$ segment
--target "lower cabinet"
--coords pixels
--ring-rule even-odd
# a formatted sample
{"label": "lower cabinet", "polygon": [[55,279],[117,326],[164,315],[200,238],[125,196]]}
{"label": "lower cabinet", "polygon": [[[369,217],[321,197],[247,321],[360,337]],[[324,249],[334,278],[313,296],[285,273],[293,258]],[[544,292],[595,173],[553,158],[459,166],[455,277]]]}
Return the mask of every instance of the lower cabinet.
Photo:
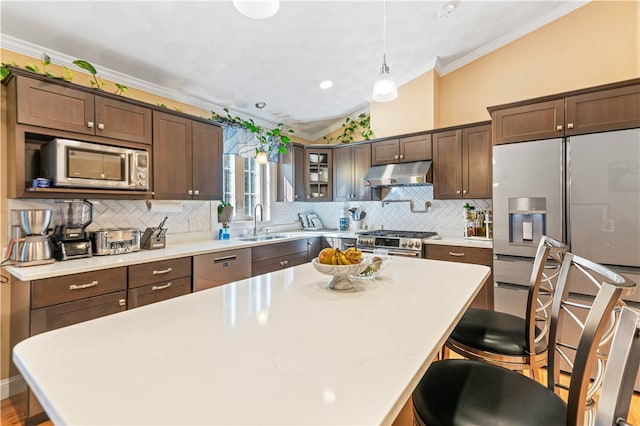
{"label": "lower cabinet", "polygon": [[210,288],[251,277],[251,248],[244,248],[193,256],[193,292]]}
{"label": "lower cabinet", "polygon": [[[492,267],[493,263],[493,258],[492,249],[487,248],[467,247],[448,245],[425,244],[426,259],[449,261],[484,265]],[[494,297],[493,272],[480,290],[470,307],[494,310]]]}
{"label": "lower cabinet", "polygon": [[183,258],[171,259],[129,266],[128,271],[128,280],[127,303],[128,308],[130,309],[165,300],[182,295],[187,294],[191,292],[191,257],[185,257]]}
{"label": "lower cabinet", "polygon": [[306,263],[308,256],[307,239],[296,240],[254,247],[252,249],[251,275],[255,276],[271,272]]}
{"label": "lower cabinet", "polygon": [[317,257],[322,249],[330,246],[325,243],[326,241],[324,237],[315,237],[307,239],[307,261],[309,262],[316,257]]}

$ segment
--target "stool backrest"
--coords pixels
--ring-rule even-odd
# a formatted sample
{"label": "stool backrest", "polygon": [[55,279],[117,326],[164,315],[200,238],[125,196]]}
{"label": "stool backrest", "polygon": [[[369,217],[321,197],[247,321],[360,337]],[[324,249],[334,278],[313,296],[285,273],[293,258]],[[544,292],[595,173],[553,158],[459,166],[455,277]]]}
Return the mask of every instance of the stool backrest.
{"label": "stool backrest", "polygon": [[527,327],[525,335],[526,339],[526,351],[531,354],[536,354],[536,342],[546,338],[549,330],[551,314],[551,307],[556,285],[564,255],[568,248],[565,244],[543,235],[539,242],[530,279],[525,321]]}
{"label": "stool backrest", "polygon": [[[567,424],[583,426],[592,371],[598,359],[607,358],[598,349],[608,329],[613,329],[621,308],[620,295],[635,288],[635,283],[601,265],[570,253],[566,253],[561,267],[553,302],[549,335],[547,387],[557,393],[559,388],[567,388],[559,384],[560,372],[560,359],[570,362],[565,353],[566,349],[575,349],[575,356],[572,367],[567,406]],[[597,283],[600,288],[594,301],[590,306],[580,339],[576,349],[560,341],[558,340],[559,326],[565,314],[572,315],[568,298],[569,289],[567,285],[570,273],[584,274],[591,280]]]}

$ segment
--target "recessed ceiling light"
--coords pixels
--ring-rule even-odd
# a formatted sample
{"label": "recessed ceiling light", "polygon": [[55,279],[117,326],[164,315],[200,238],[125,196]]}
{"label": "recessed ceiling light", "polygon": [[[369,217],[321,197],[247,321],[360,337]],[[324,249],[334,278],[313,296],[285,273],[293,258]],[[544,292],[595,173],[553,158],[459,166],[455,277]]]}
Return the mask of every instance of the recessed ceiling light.
{"label": "recessed ceiling light", "polygon": [[448,18],[454,11],[456,7],[456,5],[450,2],[445,4],[438,10],[438,18],[442,20],[444,20]]}
{"label": "recessed ceiling light", "polygon": [[256,108],[261,109],[265,108],[266,107],[266,103],[264,102],[257,102],[255,105]]}
{"label": "recessed ceiling light", "polygon": [[323,89],[328,89],[332,87],[333,86],[333,82],[330,80],[325,80],[320,83],[320,88]]}

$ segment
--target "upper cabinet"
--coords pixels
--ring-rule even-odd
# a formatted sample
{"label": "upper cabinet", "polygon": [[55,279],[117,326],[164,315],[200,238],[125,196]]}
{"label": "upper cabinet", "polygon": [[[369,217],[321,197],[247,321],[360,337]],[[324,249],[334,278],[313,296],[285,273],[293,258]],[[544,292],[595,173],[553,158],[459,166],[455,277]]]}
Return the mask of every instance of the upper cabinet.
{"label": "upper cabinet", "polygon": [[329,148],[321,148],[307,147],[305,150],[305,192],[306,198],[310,201],[328,201],[332,200],[333,190],[333,177],[332,160],[333,150]]}
{"label": "upper cabinet", "polygon": [[433,134],[433,161],[434,199],[481,199],[492,198],[492,159],[491,126],[487,124],[440,132]]}
{"label": "upper cabinet", "polygon": [[290,144],[286,153],[280,155],[280,161],[278,169],[277,201],[285,202],[302,201],[306,199],[304,178],[305,174],[305,159],[304,148],[301,146]]}
{"label": "upper cabinet", "polygon": [[333,154],[334,186],[334,201],[362,201],[371,200],[371,189],[362,185],[362,181],[371,165],[371,144],[359,144],[352,146],[341,146],[334,149]]}
{"label": "upper cabinet", "polygon": [[154,198],[159,199],[182,200],[198,199],[203,200],[222,199],[222,132],[219,126],[157,111],[153,111],[153,172]]}
{"label": "upper cabinet", "polygon": [[152,140],[152,116],[151,109],[102,96],[97,93],[93,94],[65,86],[21,76],[16,76],[17,82],[17,123],[49,128],[88,135],[92,135],[140,143],[150,144]]}
{"label": "upper cabinet", "polygon": [[539,100],[525,101],[513,104],[489,108],[493,119],[494,144],[502,144],[551,138],[622,129],[640,127],[640,83],[636,80],[609,85],[605,87],[588,89]]}
{"label": "upper cabinet", "polygon": [[372,157],[371,165],[378,165],[429,160],[432,158],[431,142],[431,134],[422,134],[414,136],[406,137],[375,142],[371,143]]}

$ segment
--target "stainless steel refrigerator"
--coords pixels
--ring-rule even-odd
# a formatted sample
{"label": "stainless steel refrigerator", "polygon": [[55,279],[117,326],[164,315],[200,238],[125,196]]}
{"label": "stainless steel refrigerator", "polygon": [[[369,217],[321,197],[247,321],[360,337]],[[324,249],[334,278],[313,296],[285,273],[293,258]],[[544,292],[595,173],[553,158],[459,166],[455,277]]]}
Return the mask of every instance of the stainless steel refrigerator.
{"label": "stainless steel refrigerator", "polygon": [[[640,129],[626,130],[494,146],[493,154],[494,264],[496,310],[501,310],[524,316],[527,288],[537,244],[541,235],[547,235],[568,244],[571,252],[607,266],[640,284]],[[569,282],[571,296],[577,300],[594,298],[596,289],[592,284],[585,282]],[[624,297],[629,305],[640,309],[640,290],[636,289],[635,293]],[[574,336],[561,336],[566,341],[576,341],[580,329],[576,327],[560,331]],[[640,389],[640,379],[636,384],[636,389]]]}

